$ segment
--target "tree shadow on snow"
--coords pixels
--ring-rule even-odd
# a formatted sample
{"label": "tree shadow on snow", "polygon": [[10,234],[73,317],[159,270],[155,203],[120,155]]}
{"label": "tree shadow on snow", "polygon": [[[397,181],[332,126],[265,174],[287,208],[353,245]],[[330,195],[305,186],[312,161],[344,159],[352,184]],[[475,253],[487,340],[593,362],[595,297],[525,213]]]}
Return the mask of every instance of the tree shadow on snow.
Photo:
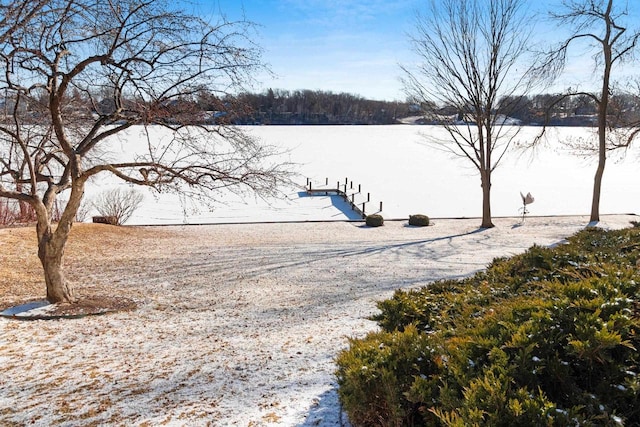
{"label": "tree shadow on snow", "polygon": [[[308,267],[314,263],[322,263],[331,258],[338,258],[347,259],[353,257],[372,255],[415,247],[416,248],[442,241],[449,241],[451,244],[456,239],[484,232],[489,229],[483,228],[479,228],[466,232],[438,237],[410,241],[398,243],[389,243],[357,245],[357,244],[352,247],[332,249],[330,248],[324,248],[318,252],[310,252],[298,251],[298,254],[304,255],[300,259],[288,260],[283,262],[279,254],[278,261],[272,265],[263,265],[262,272],[274,271],[286,268],[305,266]],[[356,227],[372,228],[365,225]]]}

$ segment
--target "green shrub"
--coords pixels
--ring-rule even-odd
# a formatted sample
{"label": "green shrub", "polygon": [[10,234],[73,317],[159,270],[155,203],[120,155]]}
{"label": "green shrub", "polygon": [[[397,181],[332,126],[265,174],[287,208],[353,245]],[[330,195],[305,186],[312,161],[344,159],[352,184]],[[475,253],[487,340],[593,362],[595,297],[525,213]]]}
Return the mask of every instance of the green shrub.
{"label": "green shrub", "polygon": [[378,214],[374,214],[366,216],[365,221],[366,225],[370,227],[376,227],[383,226],[384,222],[384,220],[382,216]]}
{"label": "green shrub", "polygon": [[410,215],[409,218],[409,225],[422,227],[423,226],[427,226],[430,224],[430,220],[428,216],[420,214],[415,214],[417,215]]}
{"label": "green shrub", "polygon": [[421,331],[432,331],[438,329],[446,329],[452,325],[451,319],[461,315],[460,309],[464,307],[460,303],[460,298],[464,297],[459,281],[451,280],[442,280],[434,283],[427,288],[406,291],[397,290],[391,299],[379,301],[376,306],[382,311],[372,317],[384,330],[389,331],[397,330],[402,331],[409,325],[414,325]]}
{"label": "green shrub", "polygon": [[[569,238],[568,243],[551,248],[535,246],[524,253],[510,258],[496,258],[486,270],[466,279],[440,281],[420,289],[396,292],[391,299],[377,303],[380,313],[373,316],[383,331],[352,342],[350,348],[342,352],[337,360],[341,399],[353,425],[535,426],[546,425],[574,425],[591,426],[640,425],[640,270],[636,265],[640,257],[640,227],[617,231],[584,230]],[[355,372],[365,366],[366,375]]]}
{"label": "green shrub", "polygon": [[338,371],[339,395],[345,407],[350,407],[349,420],[353,425],[374,426],[399,426],[421,424],[423,417],[418,406],[405,405],[406,399],[405,394],[409,392],[417,376],[423,379],[420,390],[422,396],[437,395],[439,367],[433,355],[438,353],[430,346],[426,335],[418,333],[415,327],[409,326],[402,332],[382,332],[370,334],[364,340],[350,340],[350,349],[342,352],[337,356]]}

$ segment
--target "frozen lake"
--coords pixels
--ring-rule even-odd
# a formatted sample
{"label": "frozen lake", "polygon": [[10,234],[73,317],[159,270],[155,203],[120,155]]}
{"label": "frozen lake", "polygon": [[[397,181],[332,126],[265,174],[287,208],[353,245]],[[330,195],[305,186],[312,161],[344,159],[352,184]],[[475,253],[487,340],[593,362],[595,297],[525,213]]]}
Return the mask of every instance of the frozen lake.
{"label": "frozen lake", "polygon": [[[309,178],[314,188],[323,187],[327,183],[333,188],[348,181],[347,194],[356,193],[353,197],[358,206],[365,202],[365,212],[376,213],[382,201],[382,215],[387,219],[406,218],[410,215],[420,213],[436,218],[477,217],[481,215],[481,192],[479,176],[470,162],[434,148],[428,141],[428,135],[442,134],[442,128],[432,126],[395,125],[391,126],[257,126],[243,128],[266,144],[278,146],[284,153],[283,160],[295,163],[299,187],[284,189],[286,199],[265,201],[251,197],[243,199],[231,194],[222,196],[213,208],[187,206],[179,196],[166,194],[158,195],[144,189],[145,202],[127,224],[224,223],[229,222],[340,220],[355,218],[348,205],[336,197],[306,196],[303,189]],[[493,173],[492,210],[494,216],[518,216],[521,205],[520,192],[531,192],[536,201],[528,207],[531,215],[589,215],[592,187],[596,164],[594,159],[582,159],[566,151],[559,142],[568,137],[590,137],[592,128],[558,128],[549,132],[545,148],[534,153],[511,151]],[[601,202],[601,213],[640,213],[640,187],[637,183],[639,150],[635,149],[622,158],[618,155],[610,159],[605,171]],[[93,183],[86,193],[89,199],[99,191],[118,184],[113,177],[103,177]],[[524,128],[518,138],[523,141],[531,140],[540,128]],[[139,132],[134,129],[128,138],[139,138]]]}

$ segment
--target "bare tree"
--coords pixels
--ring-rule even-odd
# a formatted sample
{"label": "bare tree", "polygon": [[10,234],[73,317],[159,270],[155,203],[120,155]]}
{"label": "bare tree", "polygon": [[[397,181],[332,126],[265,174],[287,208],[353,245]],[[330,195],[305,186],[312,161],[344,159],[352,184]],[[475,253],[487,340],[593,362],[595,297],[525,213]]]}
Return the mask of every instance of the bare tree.
{"label": "bare tree", "polygon": [[143,194],[134,188],[123,189],[121,188],[113,188],[113,189],[102,192],[93,201],[93,205],[101,216],[113,218],[115,225],[123,225],[141,205],[144,199]]}
{"label": "bare tree", "polygon": [[629,129],[630,123],[623,123],[617,120],[621,116],[615,113],[616,105],[611,103],[612,95],[612,79],[614,67],[631,58],[640,38],[640,31],[629,32],[623,22],[628,15],[627,2],[623,0],[567,0],[562,2],[563,10],[551,13],[552,17],[564,28],[572,28],[572,34],[558,46],[548,52],[544,67],[556,76],[562,72],[567,61],[567,55],[570,47],[583,42],[587,42],[594,52],[597,74],[600,81],[600,89],[594,91],[570,90],[563,97],[581,96],[590,98],[597,106],[597,143],[595,149],[598,159],[593,188],[590,221],[599,222],[601,189],[608,151],[617,147],[628,146],[637,135],[637,129],[626,132],[620,130]]}
{"label": "bare tree", "polygon": [[[421,62],[416,68],[403,67],[405,74],[404,85],[409,97],[422,105],[430,120],[442,123],[447,133],[448,139],[427,138],[439,147],[471,162],[479,172],[482,190],[482,228],[492,227],[491,200],[492,173],[516,138],[519,128],[506,119],[510,111],[519,107],[520,101],[536,83],[536,76],[528,72],[534,67],[526,61],[530,30],[524,8],[527,2],[523,0],[497,0],[489,2],[477,0],[431,0],[429,12],[417,16],[416,34],[413,38],[413,47]],[[452,107],[457,114],[455,118],[443,117],[443,113]]]}
{"label": "bare tree", "polygon": [[[243,88],[257,68],[261,68],[260,49],[251,42],[251,24],[245,21],[229,22],[222,18],[214,24],[180,11],[175,2],[164,0],[30,0],[22,2],[2,2],[0,9],[0,94],[4,94],[5,114],[0,123],[0,196],[28,203],[36,212],[38,249],[50,302],[74,302],[78,299],[63,273],[63,252],[76,214],[80,207],[87,181],[96,174],[109,173],[131,184],[178,191],[193,197],[213,197],[220,188],[255,191],[264,196],[276,194],[280,184],[288,180],[287,167],[272,159],[273,150],[234,128],[226,126],[204,127],[184,126],[194,121],[190,111],[181,108],[181,101],[195,97],[204,88],[220,95]],[[134,140],[117,140],[131,134],[133,127],[147,136],[145,143],[134,148]],[[63,192],[66,204],[57,224],[52,223],[53,207]],[[172,130],[170,141],[153,133],[161,126]],[[124,156],[120,144],[128,144],[134,155]]]}

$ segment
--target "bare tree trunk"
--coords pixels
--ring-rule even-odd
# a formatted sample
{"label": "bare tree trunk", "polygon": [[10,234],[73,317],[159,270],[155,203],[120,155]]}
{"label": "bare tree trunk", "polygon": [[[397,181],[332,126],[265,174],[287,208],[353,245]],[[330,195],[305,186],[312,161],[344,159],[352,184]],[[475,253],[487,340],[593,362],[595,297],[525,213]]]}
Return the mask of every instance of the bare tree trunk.
{"label": "bare tree trunk", "polygon": [[592,198],[592,204],[591,209],[590,222],[595,222],[599,221],[599,217],[600,215],[599,211],[601,190],[603,176],[605,168],[606,156],[605,151],[601,149],[600,152],[598,166],[595,175],[594,180],[594,184]]}
{"label": "bare tree trunk", "polygon": [[64,245],[55,242],[56,238],[52,233],[48,233],[40,240],[38,254],[43,267],[47,294],[47,300],[51,303],[67,302],[71,303],[76,301],[73,290],[65,279],[62,267],[62,259],[64,252]]}
{"label": "bare tree trunk", "polygon": [[43,267],[47,293],[47,300],[51,303],[67,302],[73,303],[78,301],[70,284],[66,281],[63,271],[63,259],[66,243],[70,233],[75,215],[80,205],[84,191],[84,180],[76,180],[72,186],[68,202],[55,230],[52,229],[52,212],[56,196],[55,191],[48,191],[44,198],[45,202],[33,205],[37,215],[38,256]]}
{"label": "bare tree trunk", "polygon": [[595,174],[591,210],[590,222],[595,222],[599,221],[599,210],[602,181],[606,163],[607,119],[610,85],[611,61],[611,49],[609,44],[605,44],[604,49],[605,63],[603,75],[603,82],[600,101],[598,105],[598,166]]}
{"label": "bare tree trunk", "polygon": [[481,183],[483,195],[482,205],[483,207],[481,228],[493,228],[494,224],[492,223],[491,206],[490,198],[491,186],[491,170],[480,170],[481,178]]}

